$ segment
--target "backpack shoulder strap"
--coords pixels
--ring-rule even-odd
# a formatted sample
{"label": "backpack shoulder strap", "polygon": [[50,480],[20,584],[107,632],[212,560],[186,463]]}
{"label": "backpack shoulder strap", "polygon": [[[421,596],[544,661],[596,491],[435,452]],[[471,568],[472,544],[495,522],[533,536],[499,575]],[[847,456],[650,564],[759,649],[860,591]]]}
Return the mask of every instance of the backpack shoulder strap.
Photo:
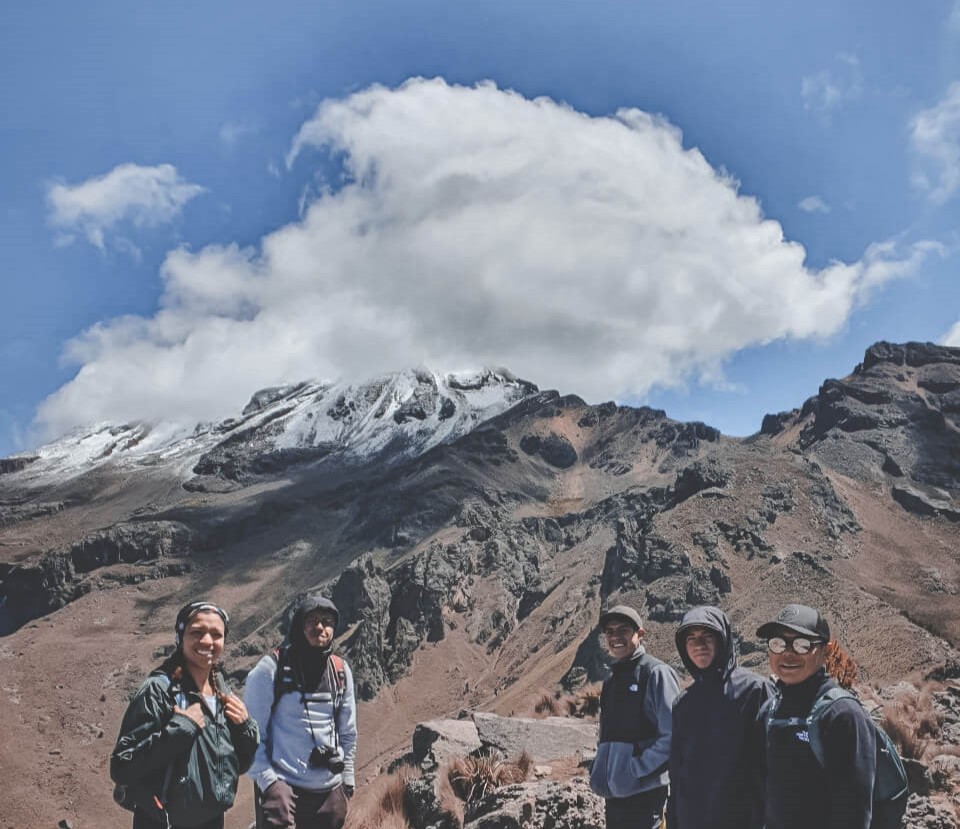
{"label": "backpack shoulder strap", "polygon": [[330,666],[331,680],[331,688],[334,698],[334,703],[335,713],[339,713],[345,693],[346,687],[346,679],[345,664],[343,658],[336,654],[331,654],[328,664]]}
{"label": "backpack shoulder strap", "polygon": [[819,723],[824,713],[836,700],[849,698],[859,702],[859,698],[849,691],[840,687],[834,687],[829,689],[816,699],[806,720],[810,742],[811,749],[821,767],[825,766],[825,758]]}
{"label": "backpack shoulder strap", "polygon": [[271,704],[271,716],[282,694],[286,672],[290,671],[290,667],[287,663],[286,658],[287,647],[277,647],[268,653],[267,657],[273,660],[275,664],[275,671],[273,683],[273,698]]}

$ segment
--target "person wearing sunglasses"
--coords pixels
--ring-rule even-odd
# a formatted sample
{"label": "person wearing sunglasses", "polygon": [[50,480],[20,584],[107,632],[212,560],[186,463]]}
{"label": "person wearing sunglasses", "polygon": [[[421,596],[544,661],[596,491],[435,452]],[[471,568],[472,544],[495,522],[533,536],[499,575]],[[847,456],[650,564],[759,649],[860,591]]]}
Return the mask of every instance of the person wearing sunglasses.
{"label": "person wearing sunglasses", "polygon": [[825,618],[814,608],[792,603],[783,608],[775,618],[758,629],[756,635],[767,642],[769,664],[781,697],[765,711],[766,738],[765,829],[866,829],[870,826],[876,763],[876,733],[863,707],[853,698],[837,699],[818,718],[824,763],[819,762],[812,749],[807,719],[816,701],[837,683],[827,675],[825,665],[831,630]]}
{"label": "person wearing sunglasses", "polygon": [[643,644],[644,629],[640,614],[631,606],[617,605],[604,612],[599,619],[607,650],[612,658],[611,675],[604,683],[600,700],[598,751],[591,767],[590,784],[593,791],[605,799],[605,820],[607,829],[659,829],[662,825],[669,780],[667,768],[670,748],[673,704],[679,693],[678,677],[671,667],[647,653]]}
{"label": "person wearing sunglasses", "polygon": [[773,685],[754,672],[738,666],[732,629],[726,614],[716,606],[700,606],[686,612],[674,636],[680,658],[694,680],[675,703],[669,765],[670,795],[667,812],[667,826],[671,829],[759,829],[763,826],[763,753],[765,732],[759,711],[773,695]]}

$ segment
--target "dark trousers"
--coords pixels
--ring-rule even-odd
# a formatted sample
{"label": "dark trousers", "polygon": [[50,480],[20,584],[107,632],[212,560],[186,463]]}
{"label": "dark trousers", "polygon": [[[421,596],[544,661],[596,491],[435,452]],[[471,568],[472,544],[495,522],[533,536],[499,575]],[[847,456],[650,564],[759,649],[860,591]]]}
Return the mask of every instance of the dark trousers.
{"label": "dark trousers", "polygon": [[606,829],[660,829],[663,824],[663,814],[668,792],[668,787],[661,787],[623,798],[609,798],[605,800]]}
{"label": "dark trousers", "polygon": [[[167,825],[163,817],[158,814],[156,819],[152,816],[145,813],[138,809],[133,812],[133,824],[132,829],[167,829]],[[196,829],[223,829],[224,825],[224,819],[223,814],[205,823],[193,828]],[[169,829],[178,829],[176,825],[171,824]]]}
{"label": "dark trousers", "polygon": [[279,779],[264,792],[255,789],[257,829],[342,829],[347,813],[347,798],[341,785],[329,791],[313,791],[292,787]]}

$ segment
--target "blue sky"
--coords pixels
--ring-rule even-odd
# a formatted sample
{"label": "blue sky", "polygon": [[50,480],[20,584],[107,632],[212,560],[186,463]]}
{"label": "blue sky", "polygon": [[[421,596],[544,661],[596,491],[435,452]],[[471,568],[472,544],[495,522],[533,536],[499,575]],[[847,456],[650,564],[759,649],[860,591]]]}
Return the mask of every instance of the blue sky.
{"label": "blue sky", "polygon": [[0,455],[26,449],[80,423],[100,419],[211,418],[232,414],[258,387],[313,376],[358,379],[416,362],[453,369],[483,362],[505,365],[547,388],[663,407],[673,418],[705,420],[732,435],[755,432],[764,413],[797,406],[826,378],[846,374],[876,339],[960,342],[960,287],[956,272],[960,181],[960,5],[953,2],[673,3],[633,2],[350,2],[81,4],[38,1],[1,10],[0,222]]}

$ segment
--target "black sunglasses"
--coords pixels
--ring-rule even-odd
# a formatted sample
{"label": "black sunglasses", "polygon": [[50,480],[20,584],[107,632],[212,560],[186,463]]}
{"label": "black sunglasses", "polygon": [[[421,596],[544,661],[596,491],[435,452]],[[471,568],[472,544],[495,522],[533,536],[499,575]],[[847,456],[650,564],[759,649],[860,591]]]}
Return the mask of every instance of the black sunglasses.
{"label": "black sunglasses", "polygon": [[767,647],[770,652],[777,654],[781,654],[790,648],[795,653],[799,655],[806,655],[818,645],[823,643],[821,640],[813,640],[803,637],[797,637],[789,640],[782,637],[773,637],[767,641]]}

